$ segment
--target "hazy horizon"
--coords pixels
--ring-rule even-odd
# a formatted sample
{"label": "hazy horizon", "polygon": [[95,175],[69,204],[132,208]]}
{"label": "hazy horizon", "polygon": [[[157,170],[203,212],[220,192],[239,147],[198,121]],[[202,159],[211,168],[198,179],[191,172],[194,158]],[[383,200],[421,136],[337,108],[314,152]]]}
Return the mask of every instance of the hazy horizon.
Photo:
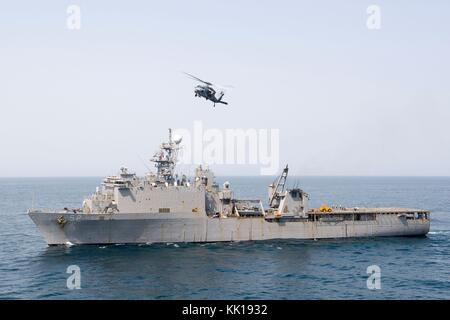
{"label": "hazy horizon", "polygon": [[[450,176],[387,176],[375,175],[371,176],[343,175],[327,175],[329,176],[321,175],[289,175],[288,180],[299,178],[450,178]],[[79,178],[100,179],[104,179],[106,176],[0,176],[0,179],[65,179],[65,178],[69,179],[73,178],[75,179]],[[240,175],[215,175],[215,178],[243,178],[247,177],[252,178],[256,177],[267,178],[267,179],[272,178],[274,179],[279,177],[279,175]],[[190,174],[186,177],[190,178],[194,177],[194,174]]]}
{"label": "hazy horizon", "polygon": [[[141,175],[147,170],[141,159],[149,159],[167,136],[167,127],[192,129],[194,121],[201,120],[206,129],[280,129],[279,172],[287,162],[292,175],[338,177],[353,176],[450,177],[450,2],[446,1],[341,1],[216,1],[196,0],[187,2],[109,1],[65,1],[47,0],[35,2],[20,1],[3,3],[0,15],[0,105],[2,116],[0,131],[0,177],[101,177],[117,173],[122,164]],[[183,75],[183,70],[206,80],[235,86],[225,96],[229,106],[218,105],[215,109],[210,102],[194,97],[195,82]],[[259,165],[210,165],[217,176],[255,176],[259,174]],[[81,30],[68,30],[68,5],[77,5],[81,10]],[[367,7],[376,4],[381,10],[381,30],[369,30]],[[191,175],[195,164],[180,167]]]}

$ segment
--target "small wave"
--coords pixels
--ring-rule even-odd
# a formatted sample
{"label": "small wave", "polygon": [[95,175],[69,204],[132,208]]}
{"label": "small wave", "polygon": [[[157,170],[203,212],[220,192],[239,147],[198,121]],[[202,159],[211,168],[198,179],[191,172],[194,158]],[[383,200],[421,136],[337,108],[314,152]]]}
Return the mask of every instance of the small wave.
{"label": "small wave", "polygon": [[448,230],[443,230],[439,231],[431,231],[428,233],[432,235],[441,234],[445,234],[449,232]]}
{"label": "small wave", "polygon": [[407,252],[411,251],[411,248],[397,248],[396,251]]}
{"label": "small wave", "polygon": [[295,276],[295,274],[291,273],[283,275],[283,278],[290,278]]}
{"label": "small wave", "polygon": [[105,249],[107,247],[105,246],[100,246],[99,249]]}
{"label": "small wave", "polygon": [[179,245],[177,244],[172,245],[177,248],[179,248]]}
{"label": "small wave", "polygon": [[74,246],[74,244],[72,242],[68,241],[64,244],[68,247]]}

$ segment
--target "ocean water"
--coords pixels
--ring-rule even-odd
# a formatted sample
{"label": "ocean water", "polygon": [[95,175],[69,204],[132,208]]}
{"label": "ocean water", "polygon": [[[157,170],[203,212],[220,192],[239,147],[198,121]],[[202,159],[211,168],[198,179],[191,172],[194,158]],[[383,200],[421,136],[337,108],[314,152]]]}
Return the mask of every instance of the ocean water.
{"label": "ocean water", "polygon": [[[32,204],[33,193],[35,207],[79,207],[84,196],[90,194],[100,182],[101,178],[0,178],[0,299],[450,299],[450,178],[376,177],[292,177],[289,182],[299,185],[310,194],[313,207],[324,203],[348,206],[399,206],[432,209],[432,227],[428,237],[408,238],[376,238],[306,241],[299,240],[194,244],[152,244],[136,246],[120,245],[104,246],[92,245],[65,247],[48,247],[25,212]],[[230,177],[218,179],[221,183],[229,179],[237,197],[267,199],[266,187],[273,179],[265,177]],[[367,266],[378,265],[381,270],[381,290],[367,289]],[[66,287],[69,265],[78,265],[81,271],[81,290],[71,290]]]}

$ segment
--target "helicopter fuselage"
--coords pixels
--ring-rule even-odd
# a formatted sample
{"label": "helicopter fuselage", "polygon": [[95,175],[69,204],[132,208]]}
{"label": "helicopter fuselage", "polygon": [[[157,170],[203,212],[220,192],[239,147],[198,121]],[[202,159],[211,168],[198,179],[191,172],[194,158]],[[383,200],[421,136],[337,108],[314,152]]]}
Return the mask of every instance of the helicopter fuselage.
{"label": "helicopter fuselage", "polygon": [[205,85],[206,86],[200,85],[199,85],[195,87],[195,96],[198,97],[202,97],[213,102],[215,105],[215,103],[219,103],[227,105],[228,103],[226,102],[221,100],[224,94],[222,93],[219,94],[219,97],[216,97],[216,92],[212,87]]}

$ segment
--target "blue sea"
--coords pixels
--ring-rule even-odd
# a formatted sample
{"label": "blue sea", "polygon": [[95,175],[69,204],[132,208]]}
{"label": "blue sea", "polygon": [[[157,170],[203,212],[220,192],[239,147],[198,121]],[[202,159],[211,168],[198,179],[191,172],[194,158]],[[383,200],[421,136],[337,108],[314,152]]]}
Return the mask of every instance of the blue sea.
{"label": "blue sea", "polygon": [[[31,206],[34,193],[34,207],[80,207],[84,197],[92,193],[102,178],[0,178],[0,299],[450,299],[450,177],[290,177],[291,184],[298,184],[310,194],[312,207],[324,204],[350,206],[397,206],[422,208],[432,210],[432,227],[428,236],[412,238],[376,238],[306,241],[299,240],[194,244],[152,244],[136,246],[122,245],[103,246],[91,245],[64,247],[48,247],[25,211]],[[272,181],[272,177],[228,177],[218,179],[220,183],[229,179],[237,197],[266,199],[267,194],[266,186]],[[381,289],[371,291],[367,287],[367,266],[378,265],[381,271]],[[81,289],[67,289],[66,282],[68,277],[67,268],[71,265],[78,265],[81,273]]]}

